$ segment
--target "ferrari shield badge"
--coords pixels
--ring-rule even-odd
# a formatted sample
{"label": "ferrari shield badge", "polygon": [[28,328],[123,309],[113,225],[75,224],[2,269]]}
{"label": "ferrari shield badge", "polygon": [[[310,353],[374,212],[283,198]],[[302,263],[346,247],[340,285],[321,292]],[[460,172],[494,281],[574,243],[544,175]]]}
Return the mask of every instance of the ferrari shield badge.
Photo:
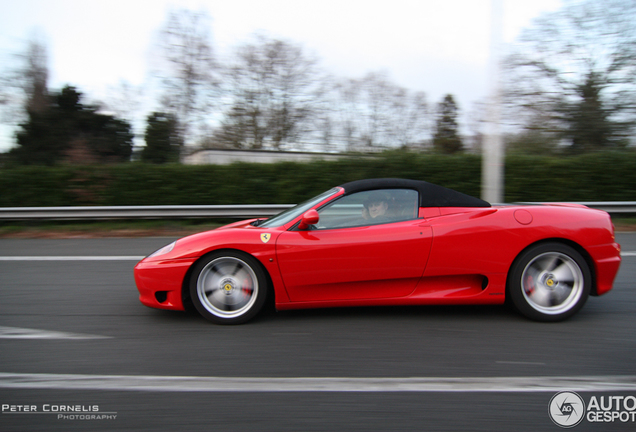
{"label": "ferrari shield badge", "polygon": [[267,243],[269,241],[271,237],[271,233],[261,233],[260,236],[260,238],[263,243]]}

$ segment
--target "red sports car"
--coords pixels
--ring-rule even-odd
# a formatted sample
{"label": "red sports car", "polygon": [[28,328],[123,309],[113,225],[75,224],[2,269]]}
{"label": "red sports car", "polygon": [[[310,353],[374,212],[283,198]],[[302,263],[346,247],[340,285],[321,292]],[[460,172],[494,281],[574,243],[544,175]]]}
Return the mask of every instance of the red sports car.
{"label": "red sports car", "polygon": [[402,179],[373,179],[350,182],[327,191],[272,218],[247,220],[180,239],[158,250],[135,265],[135,278],[142,304],[155,308],[181,310],[191,304],[204,317],[216,323],[235,324],[246,322],[261,310],[268,296],[272,296],[277,309],[381,305],[502,304],[507,300],[523,315],[539,321],[558,321],[570,317],[582,308],[589,295],[598,296],[610,291],[620,264],[620,247],[615,240],[613,225],[607,213],[576,204],[522,205],[493,206],[482,200],[427,182]]}

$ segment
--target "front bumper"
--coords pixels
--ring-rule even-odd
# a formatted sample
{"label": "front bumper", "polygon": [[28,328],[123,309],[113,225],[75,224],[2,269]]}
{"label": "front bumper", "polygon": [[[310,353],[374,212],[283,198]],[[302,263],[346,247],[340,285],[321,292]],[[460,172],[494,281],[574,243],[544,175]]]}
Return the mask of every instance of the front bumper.
{"label": "front bumper", "polygon": [[184,310],[182,295],[183,283],[189,269],[196,260],[195,258],[181,259],[169,259],[165,260],[154,258],[146,258],[138,263],[134,269],[134,276],[136,284],[140,294],[139,298],[142,304],[152,308],[174,310]]}

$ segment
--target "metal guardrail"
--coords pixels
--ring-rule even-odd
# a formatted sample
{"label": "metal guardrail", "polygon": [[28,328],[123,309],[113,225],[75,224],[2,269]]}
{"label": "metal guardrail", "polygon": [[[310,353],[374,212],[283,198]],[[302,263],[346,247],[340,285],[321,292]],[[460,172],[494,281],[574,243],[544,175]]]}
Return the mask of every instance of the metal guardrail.
{"label": "metal guardrail", "polygon": [[94,206],[72,207],[10,207],[0,208],[0,220],[83,220],[128,219],[176,219],[199,218],[245,218],[269,217],[294,206],[288,203],[281,205],[208,205],[174,206],[167,205],[157,206]]}
{"label": "metal guardrail", "polygon": [[[85,220],[128,219],[176,219],[199,218],[226,218],[231,219],[244,218],[270,217],[292,207],[292,204],[273,204],[269,205],[221,205],[163,206],[94,206],[72,207],[8,207],[0,208],[0,220]],[[613,213],[636,213],[636,202],[580,202],[574,204],[579,204]],[[543,203],[518,203],[539,205]]]}

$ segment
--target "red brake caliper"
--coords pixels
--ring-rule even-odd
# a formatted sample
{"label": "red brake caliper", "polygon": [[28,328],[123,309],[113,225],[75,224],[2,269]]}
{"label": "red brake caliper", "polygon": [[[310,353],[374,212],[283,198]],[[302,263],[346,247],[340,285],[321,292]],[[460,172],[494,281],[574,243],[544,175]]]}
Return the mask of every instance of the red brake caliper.
{"label": "red brake caliper", "polygon": [[526,294],[530,296],[533,292],[535,288],[533,276],[532,275],[528,275],[525,282],[524,287]]}
{"label": "red brake caliper", "polygon": [[253,290],[252,286],[251,288],[251,280],[246,278],[243,282],[242,285],[242,291],[244,298],[243,296],[244,299],[248,298]]}

